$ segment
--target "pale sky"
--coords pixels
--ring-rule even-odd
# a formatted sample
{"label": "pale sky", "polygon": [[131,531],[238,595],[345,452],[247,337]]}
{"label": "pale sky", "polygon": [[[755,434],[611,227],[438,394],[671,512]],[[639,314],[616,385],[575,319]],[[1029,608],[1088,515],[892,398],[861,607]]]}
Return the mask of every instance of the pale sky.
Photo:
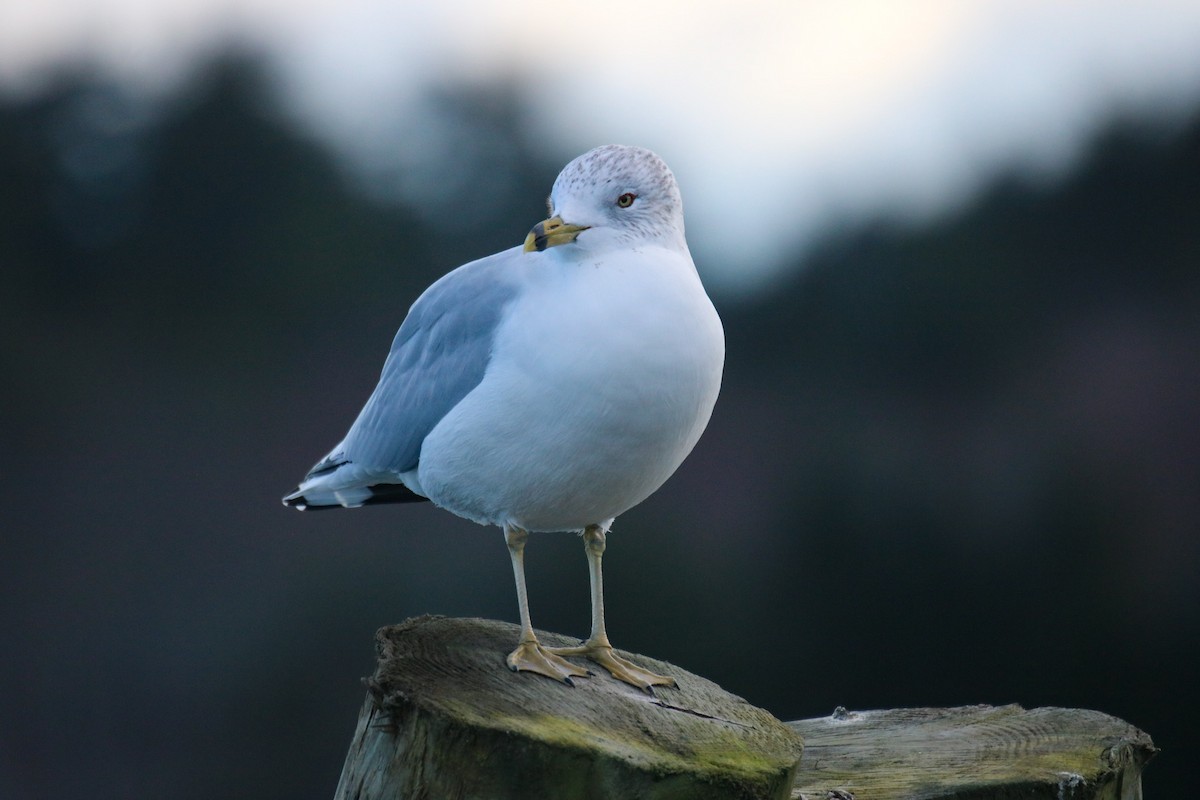
{"label": "pale sky", "polygon": [[437,3],[353,0],[9,0],[0,4],[0,86],[27,91],[58,64],[83,61],[150,89],[168,89],[196,60],[234,40],[266,53],[280,76],[294,113],[361,168],[421,163],[434,142],[413,111],[424,88],[461,79],[480,83],[500,75],[523,78],[533,128],[546,136],[546,151],[564,159],[603,142],[638,144],[657,150],[675,170],[684,190],[688,235],[706,280],[719,291],[752,291],[793,260],[827,226],[876,217],[918,221],[951,211],[1001,171],[1018,169],[1038,181],[1066,173],[1091,139],[1116,113],[1166,125],[1200,106],[1200,3],[1190,0],[1039,2],[1028,0],[810,0],[716,3],[657,0],[607,2],[443,0]]}

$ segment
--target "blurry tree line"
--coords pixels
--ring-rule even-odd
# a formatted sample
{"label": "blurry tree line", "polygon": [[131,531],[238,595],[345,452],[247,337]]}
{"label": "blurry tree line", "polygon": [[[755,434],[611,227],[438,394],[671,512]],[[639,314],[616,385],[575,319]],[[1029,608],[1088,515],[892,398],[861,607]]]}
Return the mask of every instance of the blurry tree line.
{"label": "blurry tree line", "polygon": [[[921,230],[879,224],[832,232],[785,280],[759,296],[716,299],[728,334],[727,381],[709,432],[684,472],[618,530],[656,529],[646,562],[626,568],[625,580],[660,581],[674,620],[699,613],[705,636],[677,622],[668,656],[788,718],[846,703],[1046,702],[1088,704],[1126,717],[1178,753],[1198,743],[1176,710],[1196,701],[1200,547],[1200,116],[1167,131],[1129,119],[1097,139],[1075,173],[1053,186],[1007,178],[951,218]],[[238,486],[262,482],[280,494],[343,430],[372,385],[393,332],[419,290],[453,266],[522,241],[567,153],[548,152],[522,116],[515,86],[444,89],[436,103],[464,138],[488,142],[488,158],[506,167],[484,185],[515,202],[468,226],[364,191],[337,159],[288,119],[252,58],[217,59],[171,97],[149,100],[120,85],[71,71],[31,95],[0,97],[0,453],[5,463],[1,613],[18,656],[0,668],[3,697],[0,775],[36,788],[6,797],[71,792],[73,778],[49,755],[71,736],[30,719],[79,706],[79,695],[23,697],[19,687],[60,655],[43,648],[44,586],[115,611],[94,645],[99,654],[117,629],[137,644],[124,613],[142,575],[177,557],[194,569],[230,558],[230,530],[278,526],[273,504],[229,499]],[[238,762],[238,785],[264,796],[327,796],[349,732],[295,728],[278,744],[251,739],[250,708],[229,712],[210,758],[232,760],[233,742],[262,756]],[[162,784],[134,776],[144,765],[119,737],[93,755],[136,791],[170,784],[169,768],[187,757],[160,753]],[[728,658],[750,635],[790,669],[759,669]],[[93,548],[95,577],[57,575],[66,547]],[[1151,765],[1151,796],[1182,787],[1182,766]],[[930,671],[930,654],[952,644],[979,658]],[[222,794],[220,769],[193,774],[195,797]],[[775,635],[781,607],[799,616],[795,635]],[[184,612],[210,594],[185,585],[176,601]],[[186,522],[188,541],[168,539],[174,514]],[[177,417],[168,407],[177,395],[191,398]],[[837,657],[812,658],[817,640]],[[209,753],[183,733],[179,747]],[[648,565],[675,564],[669,576]]]}

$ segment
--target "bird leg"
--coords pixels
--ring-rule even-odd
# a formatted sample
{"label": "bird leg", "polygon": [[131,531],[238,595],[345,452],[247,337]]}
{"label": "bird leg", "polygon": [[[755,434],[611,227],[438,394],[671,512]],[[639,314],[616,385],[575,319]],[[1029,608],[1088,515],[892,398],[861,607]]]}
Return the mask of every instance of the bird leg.
{"label": "bird leg", "polygon": [[600,526],[589,526],[582,535],[589,562],[592,608],[592,629],[588,640],[576,647],[548,648],[549,652],[561,656],[584,656],[608,670],[613,677],[651,693],[655,685],[677,686],[674,679],[645,670],[629,661],[616,656],[605,632],[601,561],[606,545],[606,534]]}
{"label": "bird leg", "polygon": [[514,526],[506,525],[504,529],[506,541],[511,557],[516,585],[521,625],[521,637],[515,650],[507,656],[506,662],[513,671],[531,671],[572,685],[571,677],[591,674],[585,669],[569,662],[545,648],[539,643],[531,625],[523,563],[523,555],[528,532]]}

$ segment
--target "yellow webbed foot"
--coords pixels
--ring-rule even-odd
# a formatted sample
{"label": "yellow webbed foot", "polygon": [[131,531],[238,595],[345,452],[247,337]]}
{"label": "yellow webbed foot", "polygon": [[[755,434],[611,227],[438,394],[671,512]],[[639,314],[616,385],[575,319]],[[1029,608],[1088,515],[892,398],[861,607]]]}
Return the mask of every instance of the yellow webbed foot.
{"label": "yellow webbed foot", "polygon": [[512,671],[530,671],[560,681],[568,685],[573,685],[571,678],[589,676],[590,672],[584,668],[571,663],[548,649],[541,646],[536,640],[520,642],[515,650],[507,656],[506,663]]}
{"label": "yellow webbed foot", "polygon": [[547,648],[547,652],[560,656],[583,656],[603,667],[615,678],[650,693],[654,686],[678,687],[675,679],[652,672],[616,655],[610,645],[586,643],[577,647]]}

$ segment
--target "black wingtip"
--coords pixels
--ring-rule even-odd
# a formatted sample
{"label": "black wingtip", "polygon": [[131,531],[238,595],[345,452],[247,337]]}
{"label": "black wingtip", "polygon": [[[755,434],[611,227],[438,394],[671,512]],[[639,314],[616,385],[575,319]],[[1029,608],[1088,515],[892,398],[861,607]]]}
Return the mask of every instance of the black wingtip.
{"label": "black wingtip", "polygon": [[376,484],[368,487],[372,495],[362,504],[366,505],[381,504],[425,502],[429,499],[414,492],[402,484]]}
{"label": "black wingtip", "polygon": [[282,498],[282,504],[287,507],[295,508],[303,512],[309,508],[306,498],[301,493],[298,486],[293,492],[287,495]]}
{"label": "black wingtip", "polygon": [[[367,487],[370,494],[360,505],[372,505],[426,502],[427,498],[412,491],[402,484],[377,484]],[[283,505],[302,511],[317,511],[347,507],[339,503],[333,502],[314,503],[298,488],[282,498]]]}

